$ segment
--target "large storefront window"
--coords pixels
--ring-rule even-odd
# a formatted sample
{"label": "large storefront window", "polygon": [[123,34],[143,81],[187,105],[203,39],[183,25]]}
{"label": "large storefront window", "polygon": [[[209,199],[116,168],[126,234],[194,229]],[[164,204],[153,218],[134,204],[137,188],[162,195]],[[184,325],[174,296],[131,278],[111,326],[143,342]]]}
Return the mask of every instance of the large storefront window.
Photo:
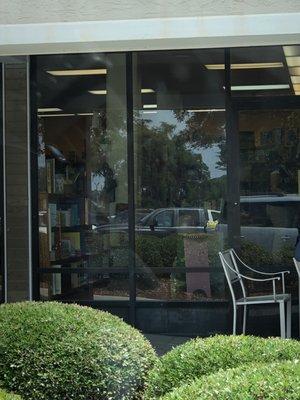
{"label": "large storefront window", "polygon": [[[38,234],[39,248],[38,285],[39,297],[45,300],[75,301],[106,309],[120,315],[144,331],[202,335],[226,331],[228,327],[228,288],[218,256],[219,250],[234,247],[244,261],[261,271],[292,270],[287,282],[287,291],[297,300],[297,280],[292,261],[295,242],[300,225],[299,202],[299,136],[300,50],[300,46],[272,46],[274,47],[124,53],[36,56],[37,128],[35,134],[38,150]],[[259,324],[270,334],[277,334],[271,322],[274,315],[272,309]],[[250,292],[263,294],[267,288],[251,285]]]}
{"label": "large storefront window", "polygon": [[122,221],[122,230],[113,228],[112,221],[128,209],[127,174],[127,145],[126,67],[124,54],[105,55],[101,54],[44,57],[38,57],[37,68],[38,100],[38,119],[39,215],[39,264],[44,273],[40,273],[40,296],[44,299],[51,299],[95,301],[101,299],[128,298],[128,230],[126,221]]}
{"label": "large storefront window", "polygon": [[137,260],[140,265],[137,283],[137,299],[192,301],[207,301],[224,298],[224,279],[219,264],[217,254],[222,247],[221,238],[216,229],[222,204],[226,194],[225,120],[224,71],[210,71],[204,66],[214,63],[224,63],[224,51],[220,50],[200,51],[154,52],[137,54],[135,74],[136,89],[135,94],[134,132],[135,136],[136,218],[136,246]]}

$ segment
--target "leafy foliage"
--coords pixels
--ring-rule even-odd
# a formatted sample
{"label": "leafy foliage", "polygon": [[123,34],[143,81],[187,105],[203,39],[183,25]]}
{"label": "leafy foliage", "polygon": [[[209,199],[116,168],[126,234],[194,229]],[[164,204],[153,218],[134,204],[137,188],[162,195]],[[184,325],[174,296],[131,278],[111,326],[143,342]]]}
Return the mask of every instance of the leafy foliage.
{"label": "leafy foliage", "polygon": [[21,400],[21,397],[17,395],[9,393],[8,393],[5,391],[0,389],[0,400]]}
{"label": "leafy foliage", "polygon": [[49,302],[44,303],[27,302],[23,303],[7,304],[0,306],[0,386],[5,389],[17,392],[26,400],[36,400],[87,399],[100,400],[111,399],[126,400],[139,398],[143,390],[145,380],[156,359],[155,353],[148,341],[136,330],[126,324],[119,318],[90,308]]}
{"label": "leafy foliage", "polygon": [[163,400],[246,400],[298,400],[300,395],[300,365],[299,361],[288,361],[269,365],[259,364],[253,364],[234,369],[223,371],[197,379],[191,383],[184,385],[163,397]]}
{"label": "leafy foliage", "polygon": [[191,381],[204,375],[208,375],[216,372],[222,369],[234,368],[238,366],[255,362],[268,363],[284,360],[293,360],[300,356],[300,342],[291,340],[285,340],[274,338],[267,339],[250,336],[215,336],[205,339],[198,338],[189,341],[182,345],[175,348],[161,358],[149,375],[148,386],[146,392],[146,398],[150,399],[159,397],[169,392],[174,388],[181,386],[184,383]]}
{"label": "leafy foliage", "polygon": [[173,234],[175,235],[169,235],[164,237],[138,235],[136,239],[136,253],[147,266],[152,267],[172,267],[174,263],[177,256],[177,249],[180,240],[182,243],[182,239],[179,235]]}

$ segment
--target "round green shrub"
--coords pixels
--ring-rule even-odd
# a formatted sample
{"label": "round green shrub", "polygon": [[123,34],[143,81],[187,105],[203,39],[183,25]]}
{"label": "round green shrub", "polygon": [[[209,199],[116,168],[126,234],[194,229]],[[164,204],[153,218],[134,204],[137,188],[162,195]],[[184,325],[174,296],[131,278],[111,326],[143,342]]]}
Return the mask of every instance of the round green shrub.
{"label": "round green shrub", "polygon": [[137,399],[141,397],[148,372],[153,366],[156,360],[155,352],[147,340],[135,329],[124,323],[121,319],[106,312],[99,311],[86,307],[50,302],[41,303],[35,302],[0,305],[0,387],[18,393],[26,400],[84,400],[107,400],[115,399],[120,400]]}
{"label": "round green shrub", "polygon": [[221,369],[227,369],[254,362],[263,363],[269,363],[284,360],[293,360],[300,356],[300,342],[293,340],[284,340],[277,338],[271,338],[267,339],[251,336],[222,336],[220,335],[204,339],[197,338],[189,341],[175,348],[161,358],[150,373],[146,393],[146,398],[150,399],[162,396],[170,391],[186,382],[202,376],[214,373]]}
{"label": "round green shrub", "polygon": [[299,400],[300,396],[300,363],[297,361],[288,361],[274,364],[253,364],[235,369],[231,369],[197,379],[187,385],[184,385],[165,395],[162,400],[260,400]]}
{"label": "round green shrub", "polygon": [[5,391],[0,389],[0,400],[21,400],[21,397],[17,395],[9,393],[8,393]]}

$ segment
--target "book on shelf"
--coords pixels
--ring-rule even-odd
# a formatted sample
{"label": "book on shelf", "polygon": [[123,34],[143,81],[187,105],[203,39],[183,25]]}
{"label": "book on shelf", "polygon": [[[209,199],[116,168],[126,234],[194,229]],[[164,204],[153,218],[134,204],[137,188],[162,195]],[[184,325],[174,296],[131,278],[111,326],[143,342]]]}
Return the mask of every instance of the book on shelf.
{"label": "book on shelf", "polygon": [[49,208],[50,220],[50,224],[51,228],[57,226],[57,207],[56,203],[49,203]]}
{"label": "book on shelf", "polygon": [[[61,294],[62,287],[61,282],[61,274],[59,273],[53,273],[52,276],[52,293],[53,295],[57,295]],[[59,268],[62,266],[60,265],[53,265],[54,268]]]}
{"label": "book on shelf", "polygon": [[55,193],[55,159],[47,159],[46,162],[46,173],[47,191],[49,193]]}
{"label": "book on shelf", "polygon": [[79,214],[78,204],[72,204],[71,207],[71,225],[73,226],[80,225],[80,221]]}
{"label": "book on shelf", "polygon": [[90,203],[90,199],[88,198],[84,198],[84,216],[83,220],[85,225],[89,225],[89,215]]}
{"label": "book on shelf", "polygon": [[61,241],[66,240],[70,241],[71,249],[71,256],[72,254],[73,253],[80,252],[81,248],[80,233],[81,232],[63,232],[61,235]]}
{"label": "book on shelf", "polygon": [[69,210],[59,210],[58,212],[60,216],[60,226],[63,227],[70,227],[71,225],[71,209],[67,209]]}

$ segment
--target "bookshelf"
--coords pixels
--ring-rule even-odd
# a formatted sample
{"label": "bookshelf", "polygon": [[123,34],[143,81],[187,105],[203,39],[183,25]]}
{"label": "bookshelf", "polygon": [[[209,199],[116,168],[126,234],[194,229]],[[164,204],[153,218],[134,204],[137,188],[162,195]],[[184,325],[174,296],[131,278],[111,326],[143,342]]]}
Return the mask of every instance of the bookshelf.
{"label": "bookshelf", "polygon": [[[64,135],[60,135],[56,130],[57,126],[49,126],[45,129],[45,122],[41,120],[38,127],[39,143],[39,240],[40,268],[55,268],[56,271],[63,267],[71,268],[86,267],[90,256],[88,251],[85,237],[90,228],[90,202],[88,193],[85,136],[84,129],[75,138],[73,133],[66,131]],[[67,292],[73,287],[78,287],[85,278],[83,274],[63,274],[58,272],[44,276],[45,281],[41,290],[41,295],[46,298],[50,295],[58,296],[62,293]]]}
{"label": "bookshelf", "polygon": [[[40,265],[44,267],[58,264],[62,266],[70,264],[70,262],[76,262],[84,259],[86,254],[84,234],[90,227],[89,220],[89,199],[86,194],[85,169],[85,162],[69,162],[62,158],[49,158],[45,157],[46,183],[46,192],[40,192],[40,233],[42,237],[41,243],[40,260]],[[47,252],[46,241],[48,244],[48,250]]]}

